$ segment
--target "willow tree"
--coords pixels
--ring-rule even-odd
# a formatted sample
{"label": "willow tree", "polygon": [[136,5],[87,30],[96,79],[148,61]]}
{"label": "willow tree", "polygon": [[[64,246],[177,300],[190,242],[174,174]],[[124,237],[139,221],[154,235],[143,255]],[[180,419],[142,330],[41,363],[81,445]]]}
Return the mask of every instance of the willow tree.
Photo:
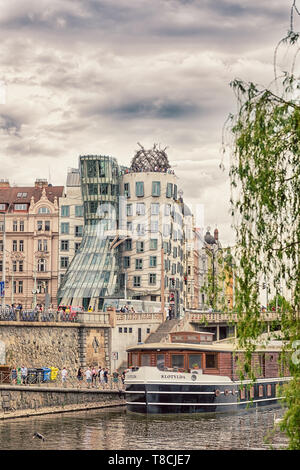
{"label": "willow tree", "polygon": [[[254,83],[236,79],[230,84],[236,96],[238,106],[236,115],[230,115],[228,123],[232,140],[229,146],[231,150],[230,155],[231,208],[236,236],[236,277],[235,311],[238,315],[237,332],[239,346],[246,350],[244,369],[248,377],[256,378],[251,368],[251,356],[255,349],[255,342],[266,329],[262,317],[258,285],[267,282],[272,290],[277,293],[280,284],[289,295],[288,307],[279,312],[280,336],[285,345],[283,357],[287,360],[293,378],[284,390],[286,411],[281,427],[289,436],[289,449],[300,449],[300,339],[299,316],[300,294],[300,265],[299,261],[300,247],[300,80],[296,73],[299,36],[293,29],[293,16],[295,12],[299,13],[294,0],[291,12],[291,26],[286,37],[275,47],[274,64],[275,77],[270,87],[261,87]],[[278,74],[278,50],[284,45],[290,49],[295,50],[289,71]]]}

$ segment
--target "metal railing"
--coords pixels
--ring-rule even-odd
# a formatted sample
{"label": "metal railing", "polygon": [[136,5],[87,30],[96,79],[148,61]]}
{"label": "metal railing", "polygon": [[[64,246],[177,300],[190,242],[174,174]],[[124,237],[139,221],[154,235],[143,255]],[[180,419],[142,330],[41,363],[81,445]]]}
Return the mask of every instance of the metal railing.
{"label": "metal railing", "polygon": [[44,388],[52,387],[59,388],[81,389],[85,390],[87,389],[103,391],[116,391],[125,390],[125,386],[120,377],[116,383],[110,375],[108,378],[107,383],[100,381],[99,376],[89,384],[85,379],[79,381],[76,375],[70,374],[67,375],[66,380],[62,380],[60,372],[54,379],[45,379],[42,375],[30,373],[24,378],[13,374],[12,371],[6,372],[0,371],[0,385],[4,384],[15,386],[13,385],[20,386],[20,385],[27,386],[38,386]]}
{"label": "metal railing", "polygon": [[0,321],[41,322],[61,322],[84,323],[96,323],[108,325],[110,324],[110,314],[107,312],[80,312],[72,313],[58,312],[54,310],[41,311],[32,309],[21,309],[23,310],[6,308],[2,309],[0,307]]}

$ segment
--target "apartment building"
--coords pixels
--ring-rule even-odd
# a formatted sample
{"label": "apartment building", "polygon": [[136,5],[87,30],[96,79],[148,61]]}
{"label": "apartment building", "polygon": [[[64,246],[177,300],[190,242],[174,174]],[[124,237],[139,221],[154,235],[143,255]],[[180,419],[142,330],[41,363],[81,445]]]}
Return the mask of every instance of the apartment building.
{"label": "apartment building", "polygon": [[58,259],[59,273],[59,285],[63,282],[64,276],[74,256],[80,248],[84,230],[84,222],[83,203],[81,191],[80,176],[79,170],[73,168],[68,170],[64,195],[59,200],[59,248]]}
{"label": "apartment building", "polygon": [[37,303],[48,305],[57,303],[58,273],[59,209],[59,200],[64,191],[64,186],[53,186],[43,179],[37,179],[32,187],[10,186],[8,181],[0,181],[0,270],[2,279],[5,283],[5,295],[2,299],[3,305],[10,305],[16,303],[22,304],[23,308],[30,308]]}

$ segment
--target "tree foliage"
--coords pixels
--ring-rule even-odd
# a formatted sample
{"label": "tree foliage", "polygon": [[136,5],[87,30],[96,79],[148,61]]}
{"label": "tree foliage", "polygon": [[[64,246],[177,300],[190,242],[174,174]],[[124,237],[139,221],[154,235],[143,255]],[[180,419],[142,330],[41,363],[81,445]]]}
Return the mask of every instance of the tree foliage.
{"label": "tree foliage", "polygon": [[[289,437],[289,445],[291,449],[300,449],[300,363],[291,352],[300,344],[299,312],[300,300],[300,102],[300,77],[295,75],[299,34],[293,31],[293,16],[295,11],[299,14],[294,0],[291,12],[291,29],[275,50],[274,58],[275,80],[269,88],[261,87],[256,84],[236,79],[231,83],[238,105],[237,114],[229,116],[229,127],[233,140],[231,147],[230,177],[231,185],[231,207],[234,227],[236,231],[236,245],[235,260],[237,264],[235,310],[238,315],[237,333],[239,345],[246,350],[245,369],[251,377],[251,356],[255,348],[254,342],[265,330],[265,325],[261,318],[261,309],[258,286],[266,278],[276,292],[279,282],[289,294],[289,301],[283,307],[279,313],[280,326],[293,379],[285,390],[287,410],[282,426]],[[277,74],[278,49],[281,44],[296,48],[290,71]]]}

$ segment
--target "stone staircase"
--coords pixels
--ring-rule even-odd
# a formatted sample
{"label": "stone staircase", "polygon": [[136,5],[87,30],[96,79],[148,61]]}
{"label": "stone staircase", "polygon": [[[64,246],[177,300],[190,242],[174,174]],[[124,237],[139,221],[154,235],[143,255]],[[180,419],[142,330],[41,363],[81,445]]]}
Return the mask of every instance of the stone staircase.
{"label": "stone staircase", "polygon": [[176,330],[176,328],[182,320],[178,319],[173,319],[171,320],[167,320],[159,326],[157,330],[149,335],[145,341],[145,343],[152,343],[167,342],[169,339],[169,333],[174,330]]}

